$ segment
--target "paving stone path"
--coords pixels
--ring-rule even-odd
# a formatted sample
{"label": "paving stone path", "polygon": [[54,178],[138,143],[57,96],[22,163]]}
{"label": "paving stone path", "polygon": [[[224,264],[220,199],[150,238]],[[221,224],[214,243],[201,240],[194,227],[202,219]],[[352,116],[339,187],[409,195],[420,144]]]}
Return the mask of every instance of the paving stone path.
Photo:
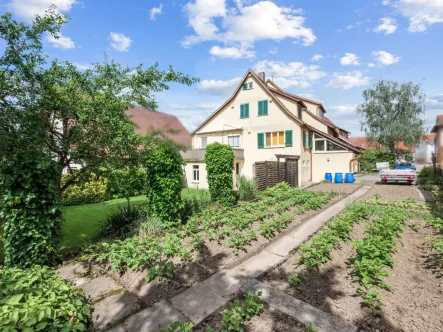
{"label": "paving stone path", "polygon": [[96,330],[106,330],[110,332],[155,332],[167,327],[175,321],[191,321],[196,325],[226,304],[240,291],[259,290],[263,291],[263,298],[268,304],[293,317],[303,323],[312,322],[319,327],[319,331],[356,331],[356,327],[340,320],[284,293],[254,279],[283,262],[292,250],[307,240],[321,228],[325,222],[329,220],[366,193],[372,187],[363,186],[350,195],[307,220],[295,230],[274,242],[260,252],[239,265],[229,269],[220,270],[202,282],[198,283],[181,293],[171,298],[162,300],[149,307],[140,310],[141,306],[141,301],[108,276],[101,276],[93,278],[88,277],[88,268],[80,263],[62,267],[58,270],[63,278],[70,281],[83,290],[91,303],[93,310],[93,323]]}

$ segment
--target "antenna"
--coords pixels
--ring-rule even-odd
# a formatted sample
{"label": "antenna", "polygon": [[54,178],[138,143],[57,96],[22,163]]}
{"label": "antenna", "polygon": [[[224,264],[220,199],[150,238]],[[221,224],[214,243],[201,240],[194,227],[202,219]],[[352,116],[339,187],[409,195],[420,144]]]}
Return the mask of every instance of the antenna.
{"label": "antenna", "polygon": [[276,73],[274,72],[272,72],[271,75],[272,82],[273,82],[273,78]]}

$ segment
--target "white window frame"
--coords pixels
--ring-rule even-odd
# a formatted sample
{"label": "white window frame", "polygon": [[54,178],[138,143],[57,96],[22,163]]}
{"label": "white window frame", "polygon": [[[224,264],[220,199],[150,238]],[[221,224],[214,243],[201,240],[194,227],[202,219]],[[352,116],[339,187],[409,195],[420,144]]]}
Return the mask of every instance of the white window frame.
{"label": "white window frame", "polygon": [[245,83],[247,84],[247,90],[253,89],[253,82],[252,81],[250,82]]}
{"label": "white window frame", "polygon": [[[345,150],[331,151],[327,151],[327,143],[328,141],[333,144],[339,146],[341,146],[340,145],[328,140],[328,139],[325,138],[320,136],[321,135],[314,134],[313,151],[315,153],[341,153],[350,151],[345,148],[342,148]],[[317,150],[316,145],[315,143],[318,141],[324,141],[324,149],[322,150]]]}
{"label": "white window frame", "polygon": [[[208,144],[208,137],[206,136],[204,137],[200,137],[201,141],[201,148],[206,148],[206,147]],[[204,143],[205,141],[205,145]]]}
{"label": "white window frame", "polygon": [[[241,135],[240,134],[236,134],[234,135],[229,135],[227,136],[228,140],[228,145],[233,148],[240,148],[241,145],[240,138]],[[230,139],[234,139],[237,138],[238,140],[238,145],[231,145],[230,143]]]}
{"label": "white window frame", "polygon": [[199,165],[193,165],[192,168],[192,180],[193,178],[192,182],[197,183],[199,182],[199,178],[200,172]]}
{"label": "white window frame", "polygon": [[[285,132],[283,129],[282,131],[270,132],[265,132],[264,135],[264,148],[272,148],[285,147],[285,141],[286,139]],[[278,134],[281,132],[283,132],[283,144],[281,144],[273,145],[272,142],[273,135],[277,135],[277,142],[278,140]],[[266,142],[266,136],[267,134],[271,134],[271,145],[267,145]]]}

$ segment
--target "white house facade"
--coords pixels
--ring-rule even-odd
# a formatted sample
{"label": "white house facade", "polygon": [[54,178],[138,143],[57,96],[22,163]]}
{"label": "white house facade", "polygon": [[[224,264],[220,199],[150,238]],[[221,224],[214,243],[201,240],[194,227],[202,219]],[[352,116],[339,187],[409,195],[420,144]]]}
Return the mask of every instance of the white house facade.
{"label": "white house facade", "polygon": [[208,188],[204,158],[205,146],[215,142],[231,145],[235,153],[234,184],[238,175],[244,175],[254,179],[256,163],[289,159],[297,161],[296,183],[297,187],[310,182],[317,182],[323,179],[326,173],[347,173],[355,171],[355,155],[361,150],[347,141],[348,132],[335,126],[324,115],[326,111],[320,103],[286,93],[270,80],[265,80],[264,73],[255,74],[252,70],[248,70],[242,81],[228,100],[206,120],[192,132],[192,149],[182,154],[186,162],[185,173],[187,186],[194,188]]}

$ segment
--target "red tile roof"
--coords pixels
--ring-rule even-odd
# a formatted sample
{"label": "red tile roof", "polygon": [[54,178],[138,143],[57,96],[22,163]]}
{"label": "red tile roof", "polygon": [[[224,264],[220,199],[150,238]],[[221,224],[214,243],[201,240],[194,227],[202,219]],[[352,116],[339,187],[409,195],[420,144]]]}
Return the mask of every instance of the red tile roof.
{"label": "red tile roof", "polygon": [[160,112],[150,110],[140,107],[134,107],[134,108],[127,110],[126,113],[132,120],[132,122],[136,125],[135,132],[140,135],[145,135],[152,132],[161,132],[178,144],[183,146],[190,147],[191,145],[191,136],[190,134],[183,125],[178,118],[172,115]]}
{"label": "red tile roof", "polygon": [[[353,145],[366,149],[375,149],[380,147],[380,145],[378,142],[374,142],[370,143],[367,137],[349,137],[348,139]],[[406,145],[402,142],[401,142],[397,145],[397,149],[405,151],[409,150],[413,152],[415,151],[415,147],[411,147]]]}

